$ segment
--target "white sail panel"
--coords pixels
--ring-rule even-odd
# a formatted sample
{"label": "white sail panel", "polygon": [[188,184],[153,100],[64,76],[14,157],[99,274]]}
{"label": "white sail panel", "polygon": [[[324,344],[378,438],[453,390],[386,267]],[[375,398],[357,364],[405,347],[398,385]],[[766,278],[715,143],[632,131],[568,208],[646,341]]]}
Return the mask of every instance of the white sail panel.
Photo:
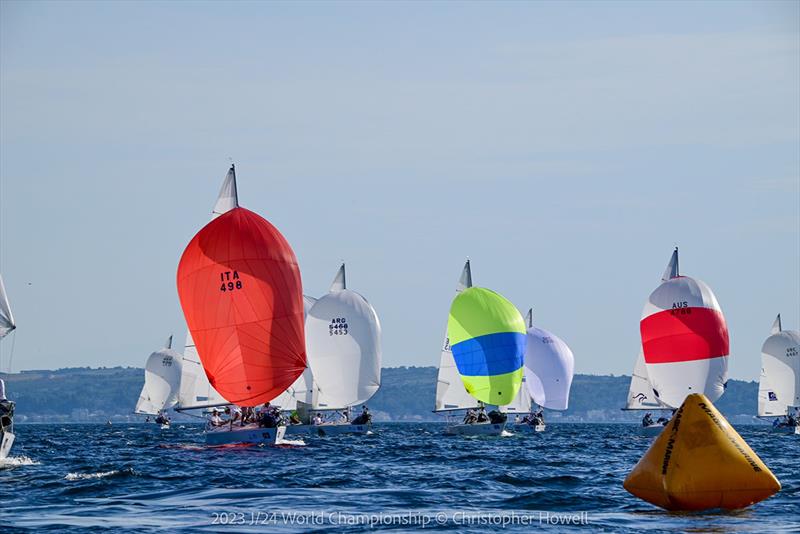
{"label": "white sail panel", "polygon": [[631,410],[647,410],[666,409],[669,408],[658,400],[649,381],[647,370],[642,351],[640,350],[634,368],[627,398],[626,409]]}
{"label": "white sail panel", "polygon": [[564,410],[568,408],[569,395],[574,373],[574,357],[572,351],[562,339],[546,330],[531,325],[527,330],[527,340],[524,364],[524,371],[527,387],[535,403],[549,409]]}
{"label": "white sail panel", "polygon": [[3,282],[2,275],[0,275],[0,340],[16,328],[16,326]]}
{"label": "white sail panel", "polygon": [[800,407],[800,332],[788,330],[781,330],[767,337],[762,347],[762,366],[759,384],[758,409],[758,416],[782,416],[795,407]]}
{"label": "white sail panel", "polygon": [[364,402],[373,396],[380,386],[381,365],[380,324],[375,310],[362,296],[353,291],[345,289],[332,291],[317,300],[310,310],[306,320],[306,345],[309,364],[314,379],[316,396],[315,409],[340,409]]}
{"label": "white sail panel", "polygon": [[235,166],[232,165],[228,172],[220,190],[218,197],[212,212],[212,219],[220,215],[229,211],[238,206],[238,195],[235,172]]}
{"label": "white sail panel", "polygon": [[146,363],[145,372],[145,382],[136,405],[135,412],[141,414],[148,414],[153,415],[174,405],[177,401],[181,380],[182,358],[180,354],[175,351],[165,348],[150,355]]}
{"label": "white sail panel", "polygon": [[[474,408],[478,406],[478,401],[467,392],[457,368],[450,346],[446,331],[441,352],[437,380],[435,411],[442,411]],[[468,259],[462,271],[456,290],[456,294],[472,286],[472,279],[470,263]]]}
{"label": "white sail panel", "polygon": [[532,402],[531,396],[526,386],[526,379],[523,375],[522,384],[517,395],[511,403],[502,407],[502,412],[517,414],[526,414],[531,412]]}
{"label": "white sail panel", "polygon": [[679,267],[678,248],[676,247],[674,251],[662,277],[662,281],[666,281],[675,278],[679,277]]}
{"label": "white sail panel", "polygon": [[328,291],[340,291],[346,289],[346,279],[345,264],[342,264],[333,281]]}
{"label": "white sail panel", "polygon": [[180,387],[177,407],[183,409],[190,409],[194,407],[201,407],[227,404],[226,400],[212,387],[203,369],[195,346],[190,333],[187,333],[182,361]]}

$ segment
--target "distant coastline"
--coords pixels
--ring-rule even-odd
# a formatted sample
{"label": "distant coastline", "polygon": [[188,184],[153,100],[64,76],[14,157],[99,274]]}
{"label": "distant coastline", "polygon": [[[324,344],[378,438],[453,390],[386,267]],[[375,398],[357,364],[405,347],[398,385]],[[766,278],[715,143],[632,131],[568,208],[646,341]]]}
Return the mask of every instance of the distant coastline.
{"label": "distant coastline", "polygon": [[[82,367],[53,370],[28,370],[10,374],[0,373],[0,377],[6,381],[8,397],[17,403],[17,423],[60,423],[129,422],[144,421],[143,417],[132,413],[144,380],[144,369],[131,367],[95,368]],[[444,418],[433,413],[436,379],[436,367],[384,367],[381,389],[368,403],[376,421],[387,422],[443,421]],[[631,376],[577,374],[573,382],[569,409],[563,412],[548,411],[546,415],[550,422],[637,422],[644,413],[623,411]],[[758,386],[754,381],[729,380],[726,392],[716,405],[732,423],[759,423],[755,418]],[[188,416],[176,414],[175,418],[189,422],[199,420]]]}

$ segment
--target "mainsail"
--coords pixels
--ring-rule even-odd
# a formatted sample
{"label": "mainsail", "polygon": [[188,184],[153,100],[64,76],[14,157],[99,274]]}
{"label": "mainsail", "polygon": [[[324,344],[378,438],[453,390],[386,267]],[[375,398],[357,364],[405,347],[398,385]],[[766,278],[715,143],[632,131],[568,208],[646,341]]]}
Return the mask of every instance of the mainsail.
{"label": "mainsail", "polygon": [[[438,371],[435,411],[443,411],[476,408],[479,404],[466,390],[460,376],[451,350],[449,338],[446,332],[443,344]],[[467,260],[462,271],[456,290],[457,295],[466,289],[472,287],[472,281],[470,261]]]}
{"label": "mainsail", "polygon": [[182,358],[181,354],[171,349],[172,336],[170,336],[165,348],[151,354],[146,362],[145,371],[145,381],[135,408],[135,413],[154,415],[161,411],[171,407],[177,402],[181,379]]}
{"label": "mainsail", "polygon": [[567,344],[557,336],[544,329],[532,325],[532,308],[527,314],[527,339],[524,363],[524,373],[528,389],[536,404],[549,409],[564,410],[568,408],[569,395],[574,373],[574,356]]}
{"label": "mainsail", "polygon": [[767,416],[781,416],[786,415],[795,408],[800,406],[800,331],[782,330],[779,314],[772,328],[772,334],[764,342],[761,350],[762,366],[759,384],[758,405],[758,415],[762,417]]}
{"label": "mainsail", "polygon": [[517,308],[501,295],[488,289],[477,287],[471,287],[458,294],[452,302],[448,322],[448,332],[454,359],[465,388],[476,399],[488,404],[505,405],[512,402],[520,389],[523,374],[522,370],[526,339],[524,321]]}
{"label": "mainsail", "polygon": [[666,274],[672,277],[662,282],[651,294],[643,309],[640,329],[644,358],[652,388],[661,402],[672,408],[680,406],[688,394],[703,393],[713,402],[723,394],[727,379],[729,340],[726,322],[716,298],[711,289],[702,281],[679,275],[677,268],[677,252],[676,248]]}
{"label": "mainsail", "polygon": [[296,258],[289,244],[276,228],[257,214],[242,207],[236,207],[214,219],[197,233],[187,246],[180,260],[177,276],[177,284],[182,308],[209,382],[228,402],[243,406],[254,406],[274,399],[294,382],[306,367],[304,340],[302,287]]}
{"label": "mainsail", "polygon": [[15,323],[1,275],[0,276],[0,340],[17,327]]}
{"label": "mainsail", "polygon": [[526,378],[523,374],[522,380],[522,384],[517,395],[511,403],[502,407],[503,412],[515,414],[527,414],[531,412],[532,404],[531,394],[526,386]]}
{"label": "mainsail", "polygon": [[[227,402],[210,384],[201,363],[191,332],[187,330],[184,346],[181,384],[177,407],[181,409],[200,408],[227,404]],[[236,182],[235,166],[232,164],[224,180],[212,211],[212,220],[238,206],[238,192]]]}
{"label": "mainsail", "polygon": [[644,358],[643,353],[640,349],[634,368],[629,389],[625,410],[645,410],[668,409],[668,407],[659,401],[650,383]]}
{"label": "mainsail", "polygon": [[359,294],[346,288],[344,263],[340,268],[328,293],[318,299],[310,309],[306,321],[306,342],[316,395],[312,403],[314,409],[339,409],[365,402],[375,394],[380,387],[381,365],[380,323],[374,308]]}

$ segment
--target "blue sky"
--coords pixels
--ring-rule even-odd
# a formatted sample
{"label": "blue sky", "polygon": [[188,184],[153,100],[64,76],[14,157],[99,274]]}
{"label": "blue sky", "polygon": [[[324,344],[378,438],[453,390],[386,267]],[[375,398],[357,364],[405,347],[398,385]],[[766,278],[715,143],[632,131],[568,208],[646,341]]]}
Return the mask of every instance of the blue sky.
{"label": "blue sky", "polygon": [[[757,379],[760,347],[777,312],[787,328],[799,328],[800,299],[800,5],[796,2],[540,2],[520,3],[4,2],[0,6],[0,264],[18,324],[13,369],[139,364],[172,332],[182,339],[184,330],[174,279],[179,256],[191,237],[206,222],[231,157],[237,163],[241,203],[270,219],[291,242],[300,262],[306,293],[324,293],[343,258],[348,263],[348,285],[368,297],[383,321],[384,365],[436,365],[455,284],[466,256],[471,257],[475,283],[501,292],[572,346],[578,372],[629,374],[638,348],[638,321],[644,301],[657,284],[675,243],[681,247],[682,272],[706,281],[717,294],[731,332],[731,377]],[[8,363],[11,339],[0,346],[3,369]]]}

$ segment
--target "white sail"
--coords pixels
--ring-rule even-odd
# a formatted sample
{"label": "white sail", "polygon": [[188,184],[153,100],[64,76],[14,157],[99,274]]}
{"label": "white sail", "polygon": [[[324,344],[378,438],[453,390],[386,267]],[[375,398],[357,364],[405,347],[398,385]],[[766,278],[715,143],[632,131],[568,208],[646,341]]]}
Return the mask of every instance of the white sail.
{"label": "white sail", "polygon": [[229,404],[211,385],[202,366],[198,353],[190,333],[187,333],[182,362],[182,371],[177,408],[187,409]]}
{"label": "white sail", "polygon": [[238,206],[238,195],[235,172],[235,166],[232,165],[227,174],[220,191],[218,198],[212,211],[212,220],[218,216],[229,211]]}
{"label": "white sail", "polygon": [[162,410],[169,408],[177,402],[178,395],[181,382],[182,356],[168,347],[151,354],[146,362],[145,373],[145,381],[135,408],[135,413],[155,415]]}
{"label": "white sail", "polygon": [[521,414],[526,414],[531,412],[532,402],[531,396],[526,386],[526,379],[523,375],[522,384],[517,395],[511,403],[502,407],[502,411],[506,413]]}
{"label": "white sail", "polygon": [[563,340],[546,330],[533,326],[531,309],[528,315],[526,352],[524,362],[524,371],[527,387],[535,403],[549,409],[564,410],[568,408],[569,393],[574,374],[574,357],[572,351]]}
{"label": "white sail", "polygon": [[667,409],[669,408],[660,402],[654,393],[647,374],[647,370],[642,351],[640,350],[634,368],[630,385],[625,409],[630,410],[646,410]]}
{"label": "white sail", "polygon": [[[467,392],[457,368],[446,332],[440,357],[437,382],[435,411],[444,411],[474,408],[478,406],[478,401]],[[456,290],[457,294],[472,286],[472,281],[470,261],[467,260],[462,271]]]}
{"label": "white sail", "polygon": [[375,310],[362,296],[352,290],[342,289],[344,276],[339,283],[339,274],[343,274],[343,265],[329,293],[319,298],[309,311],[306,321],[306,346],[308,359],[315,385],[316,398],[312,404],[315,409],[339,409],[362,403],[371,398],[380,386],[381,365],[380,324]]}
{"label": "white sail", "polygon": [[771,335],[766,339],[762,347],[762,366],[759,384],[758,405],[758,416],[783,416],[796,407],[800,407],[800,332],[780,329],[780,316],[778,316]]}
{"label": "white sail", "polygon": [[16,328],[16,326],[1,275],[0,276],[0,340]]}
{"label": "white sail", "polygon": [[776,334],[782,331],[781,317],[780,314],[778,314],[772,326],[770,334]]}

